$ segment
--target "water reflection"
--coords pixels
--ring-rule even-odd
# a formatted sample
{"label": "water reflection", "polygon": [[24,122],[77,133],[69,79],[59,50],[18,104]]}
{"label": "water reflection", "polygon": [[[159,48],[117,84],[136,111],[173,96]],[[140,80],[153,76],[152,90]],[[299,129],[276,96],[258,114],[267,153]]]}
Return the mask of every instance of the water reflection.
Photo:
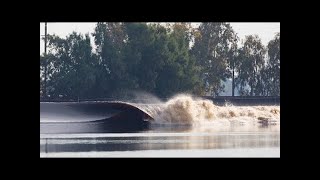
{"label": "water reflection", "polygon": [[208,128],[201,127],[197,128],[183,127],[185,128],[159,127],[139,132],[141,133],[119,133],[121,134],[103,133],[77,134],[70,136],[66,134],[55,135],[45,134],[40,135],[40,152],[78,152],[101,151],[125,151],[148,150],[188,149],[217,149],[240,148],[257,148],[280,147],[280,132],[278,131],[278,127],[273,126],[266,128],[256,127],[248,131],[248,127],[243,127],[216,128]]}

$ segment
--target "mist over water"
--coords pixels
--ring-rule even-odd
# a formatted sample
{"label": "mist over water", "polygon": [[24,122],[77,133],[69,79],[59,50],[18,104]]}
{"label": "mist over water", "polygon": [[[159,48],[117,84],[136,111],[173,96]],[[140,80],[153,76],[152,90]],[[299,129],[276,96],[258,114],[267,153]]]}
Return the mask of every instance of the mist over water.
{"label": "mist over water", "polygon": [[163,103],[163,101],[154,95],[150,93],[142,91],[130,91],[132,92],[128,92],[128,96],[131,98],[128,98],[129,103],[130,102],[137,103],[154,104],[159,104]]}

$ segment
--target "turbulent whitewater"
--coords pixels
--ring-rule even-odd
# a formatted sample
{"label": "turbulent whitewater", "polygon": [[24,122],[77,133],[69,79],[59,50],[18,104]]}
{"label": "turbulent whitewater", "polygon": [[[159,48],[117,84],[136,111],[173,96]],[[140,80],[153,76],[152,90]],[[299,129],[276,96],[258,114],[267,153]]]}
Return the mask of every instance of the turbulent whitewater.
{"label": "turbulent whitewater", "polygon": [[219,106],[215,105],[211,100],[207,100],[193,97],[189,95],[181,94],[172,98],[168,101],[162,104],[144,106],[140,108],[147,112],[155,119],[150,123],[159,124],[184,124],[188,125],[205,124],[220,124],[224,125],[237,124],[252,124],[261,123],[265,124],[267,123],[280,124],[280,106],[235,106],[231,105]]}
{"label": "turbulent whitewater", "polygon": [[[227,125],[236,124],[280,124],[280,106],[234,106],[230,104],[223,106],[219,106],[210,100],[198,98],[187,94],[179,94],[170,99],[166,102],[158,101],[160,100],[140,103],[136,102],[110,101],[97,102],[63,103],[41,103],[40,122],[77,122],[81,123],[90,122],[111,122],[112,119],[115,122],[120,122],[120,120],[144,120],[148,121],[152,124],[175,124],[180,125],[215,124]],[[117,109],[117,113],[111,113],[109,108]]]}

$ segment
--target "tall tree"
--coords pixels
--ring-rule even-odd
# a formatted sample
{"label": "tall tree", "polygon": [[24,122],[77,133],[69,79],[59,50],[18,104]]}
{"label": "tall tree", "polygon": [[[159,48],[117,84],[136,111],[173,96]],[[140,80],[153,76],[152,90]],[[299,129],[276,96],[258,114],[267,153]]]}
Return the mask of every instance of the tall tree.
{"label": "tall tree", "polygon": [[145,23],[126,23],[125,25],[128,38],[128,42],[126,48],[125,57],[125,61],[128,66],[128,72],[130,75],[129,79],[132,83],[134,89],[138,89],[150,92],[153,92],[156,86],[156,79],[158,75],[158,72],[161,67],[162,59],[161,54],[157,52],[162,51],[162,47],[155,47],[156,42],[157,38],[155,34],[156,29],[152,28]]}
{"label": "tall tree", "polygon": [[89,96],[91,89],[95,81],[94,67],[96,63],[92,53],[92,48],[90,42],[90,38],[87,33],[84,38],[83,35],[73,32],[68,36],[64,39],[54,35],[48,36],[49,44],[49,52],[48,57],[50,64],[51,70],[49,73],[49,84],[51,88],[50,92],[53,97],[59,97],[59,94],[69,98],[85,98]]}
{"label": "tall tree", "polygon": [[228,50],[227,58],[228,60],[228,68],[231,73],[232,79],[232,96],[234,96],[235,87],[235,72],[238,67],[239,67],[240,63],[238,57],[238,47],[237,45],[239,38],[233,30],[230,30],[228,35],[230,38],[230,47]]}
{"label": "tall tree", "polygon": [[100,72],[101,76],[99,75],[97,83],[101,84],[97,88],[101,89],[100,94],[105,96],[108,94],[113,96],[117,95],[122,94],[124,90],[128,84],[127,80],[129,76],[127,72],[127,65],[124,61],[124,51],[128,38],[126,34],[125,29],[124,23],[106,23],[102,22],[97,24],[94,33],[93,33],[96,49],[99,59]]}
{"label": "tall tree", "polygon": [[96,49],[92,50],[89,34],[83,35],[74,32],[63,38],[53,35],[48,36],[49,54],[40,56],[40,90],[43,91],[44,87],[43,80],[45,68],[48,81],[47,93],[53,97],[58,97],[62,95],[68,98],[124,97],[130,90],[141,90],[153,93],[163,98],[181,92],[189,92],[203,95],[204,88],[213,95],[218,95],[224,88],[221,82],[230,77],[233,79],[232,95],[234,95],[235,84],[239,86],[241,95],[280,95],[280,33],[268,44],[268,61],[265,63],[265,50],[258,36],[247,36],[242,48],[237,47],[238,38],[236,34],[228,23],[203,23],[196,29],[192,27],[190,23],[171,23],[164,25],[157,23],[97,23],[93,36]]}
{"label": "tall tree", "polygon": [[40,55],[40,97],[43,97],[44,87],[44,56],[42,55]]}
{"label": "tall tree", "polygon": [[251,96],[255,95],[259,95],[262,93],[263,89],[261,85],[261,69],[264,67],[265,63],[265,55],[266,51],[262,43],[260,38],[256,35],[249,35],[248,37],[247,35],[243,46],[239,53],[239,59],[241,60],[241,64],[239,67],[239,77],[238,82],[240,85],[240,93],[244,95],[245,94],[244,90],[246,85],[249,85],[250,89],[250,94]]}
{"label": "tall tree", "polygon": [[281,95],[280,94],[280,33],[277,33],[273,40],[271,40],[268,44],[268,67],[267,65],[269,81],[270,89],[270,95],[277,96]]}
{"label": "tall tree", "polygon": [[195,59],[190,55],[189,50],[189,46],[191,38],[191,25],[187,23],[174,23],[169,29],[169,33],[167,39],[167,50],[165,47],[165,51],[164,66],[160,72],[159,77],[157,81],[157,93],[161,96],[169,96],[179,92],[191,92],[195,90],[194,87],[197,82],[198,78],[197,74],[198,70],[195,64]]}
{"label": "tall tree", "polygon": [[230,71],[227,67],[228,67],[228,53],[232,43],[236,41],[236,36],[229,23],[201,23],[198,29],[198,32],[195,33],[194,45],[192,49],[192,52],[196,59],[197,65],[201,66],[201,72],[202,70],[201,78],[203,79],[203,83],[206,85],[207,91],[209,91],[211,95],[218,95],[224,88],[220,82],[231,76]]}

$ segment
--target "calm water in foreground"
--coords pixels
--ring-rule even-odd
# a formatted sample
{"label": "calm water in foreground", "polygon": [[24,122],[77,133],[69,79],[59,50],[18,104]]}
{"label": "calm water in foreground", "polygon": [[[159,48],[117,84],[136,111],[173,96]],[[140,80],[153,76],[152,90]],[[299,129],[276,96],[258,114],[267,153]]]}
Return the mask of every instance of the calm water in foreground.
{"label": "calm water in foreground", "polygon": [[[152,127],[142,130],[126,132],[96,133],[53,133],[49,134],[45,133],[40,133],[40,157],[280,157],[280,125],[258,126],[259,125],[249,127],[238,125],[229,127],[195,127],[191,128],[179,127]],[[47,129],[51,129],[48,125]]]}

